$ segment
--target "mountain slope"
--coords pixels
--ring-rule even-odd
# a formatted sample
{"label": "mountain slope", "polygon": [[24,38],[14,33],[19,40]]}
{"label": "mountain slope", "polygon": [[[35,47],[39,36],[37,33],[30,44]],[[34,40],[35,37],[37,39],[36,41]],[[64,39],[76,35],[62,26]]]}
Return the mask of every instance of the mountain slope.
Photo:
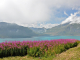
{"label": "mountain slope", "polygon": [[20,26],[16,24],[4,23],[6,22],[0,22],[0,38],[24,38],[29,37],[38,36],[38,34],[34,33],[32,30],[27,27]]}
{"label": "mountain slope", "polygon": [[68,36],[80,36],[80,24],[74,23],[75,24],[65,23],[66,24],[61,24],[57,26],[47,30],[45,34],[55,35],[53,36],[57,35],[56,36],[58,35],[59,36],[65,36],[63,35]]}

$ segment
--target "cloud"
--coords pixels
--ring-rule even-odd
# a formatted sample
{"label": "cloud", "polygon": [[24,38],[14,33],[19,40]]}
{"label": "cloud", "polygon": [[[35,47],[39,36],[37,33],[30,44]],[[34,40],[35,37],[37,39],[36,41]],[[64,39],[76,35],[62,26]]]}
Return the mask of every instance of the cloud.
{"label": "cloud", "polygon": [[[26,0],[26,1],[23,1],[23,0],[8,0],[6,1],[6,0],[2,1],[2,2],[4,2],[3,4],[0,5],[3,5],[3,7],[2,6],[0,7],[0,19],[7,22],[12,22],[12,23],[14,22],[14,23],[23,23],[24,24],[24,23],[34,23],[34,22],[38,22],[39,20],[41,23],[42,21],[47,21],[49,19],[50,16],[49,16],[49,13],[50,13],[48,8],[46,7],[46,5],[36,0]],[[4,2],[5,1],[5,2]]]}
{"label": "cloud", "polygon": [[40,27],[51,28],[56,26],[60,24],[53,24],[49,23],[47,24],[40,24]]}
{"label": "cloud", "polygon": [[71,8],[78,9],[80,5],[79,1],[80,3],[80,0],[66,0],[68,1],[64,0],[23,0],[25,1],[21,0],[0,0],[0,21],[12,23],[14,23],[25,26],[30,26],[28,25],[34,24],[31,26],[39,25],[37,24],[42,23],[50,20],[51,17],[54,17],[52,15],[53,13],[55,18],[55,13],[56,15],[55,11],[59,12],[56,10],[59,9],[70,9]]}
{"label": "cloud", "polygon": [[64,10],[64,14],[68,16],[68,15]]}
{"label": "cloud", "polygon": [[27,24],[25,25],[29,27],[40,28],[44,28],[42,27],[47,28],[51,28],[56,26],[60,24],[53,24],[49,23],[47,24],[41,23],[40,25],[36,24]]}
{"label": "cloud", "polygon": [[70,23],[70,24],[75,23],[80,23],[80,16],[77,16],[77,14],[80,14],[80,10],[79,12],[75,12],[73,15],[71,12],[71,15],[63,21],[62,22],[61,24]]}

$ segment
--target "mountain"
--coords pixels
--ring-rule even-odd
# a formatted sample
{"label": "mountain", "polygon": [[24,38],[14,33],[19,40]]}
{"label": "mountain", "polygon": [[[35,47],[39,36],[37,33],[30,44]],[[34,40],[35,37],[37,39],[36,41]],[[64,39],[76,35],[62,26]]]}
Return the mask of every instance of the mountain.
{"label": "mountain", "polygon": [[52,28],[47,30],[45,33],[46,34],[52,35],[55,36],[80,36],[80,24],[79,20],[75,19],[77,20],[71,20],[67,19],[60,24],[60,25],[53,27]]}
{"label": "mountain", "polygon": [[4,22],[0,22],[0,38],[24,38],[36,36],[39,36],[39,34],[37,34],[30,29],[30,28],[17,25],[18,24],[13,24]]}

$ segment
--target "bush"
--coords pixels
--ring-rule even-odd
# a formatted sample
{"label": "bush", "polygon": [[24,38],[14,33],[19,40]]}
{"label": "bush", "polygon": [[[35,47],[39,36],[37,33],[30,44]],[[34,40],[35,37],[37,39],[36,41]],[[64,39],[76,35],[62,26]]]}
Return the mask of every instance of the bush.
{"label": "bush", "polygon": [[0,57],[4,57],[11,56],[22,56],[27,55],[27,52],[28,46],[22,48],[21,49],[17,48],[11,48],[3,50],[0,50]]}
{"label": "bush", "polygon": [[29,49],[28,50],[27,52],[29,56],[38,57],[42,55],[42,52],[41,52],[39,47],[33,47]]}

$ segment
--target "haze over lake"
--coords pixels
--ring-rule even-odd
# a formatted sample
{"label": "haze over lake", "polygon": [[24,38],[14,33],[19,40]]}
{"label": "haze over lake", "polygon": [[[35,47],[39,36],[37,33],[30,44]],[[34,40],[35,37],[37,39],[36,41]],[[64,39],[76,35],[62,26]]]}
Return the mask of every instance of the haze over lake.
{"label": "haze over lake", "polygon": [[75,39],[80,40],[80,36],[41,36],[39,37],[26,38],[0,38],[0,44],[1,42],[10,41],[31,41],[29,40],[33,41],[36,40],[36,41],[41,40],[39,41],[44,40],[48,40],[61,39]]}

